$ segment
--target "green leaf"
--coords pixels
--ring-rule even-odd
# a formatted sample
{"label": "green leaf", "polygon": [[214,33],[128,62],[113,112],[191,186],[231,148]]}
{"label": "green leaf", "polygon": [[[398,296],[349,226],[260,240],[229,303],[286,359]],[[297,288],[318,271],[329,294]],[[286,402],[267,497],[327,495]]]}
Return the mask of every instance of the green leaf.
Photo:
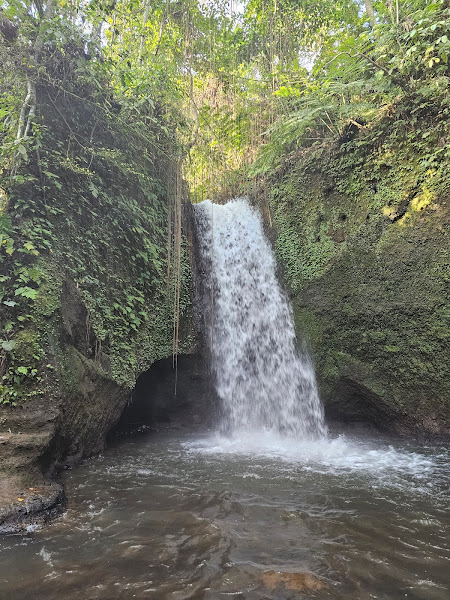
{"label": "green leaf", "polygon": [[93,183],[94,182],[90,182],[89,184],[89,188],[92,194],[95,198],[97,198],[99,194],[99,190],[98,189]]}
{"label": "green leaf", "polygon": [[36,299],[38,292],[38,290],[28,287],[21,287],[16,289],[15,294],[16,296],[20,296],[32,299]]}
{"label": "green leaf", "polygon": [[20,366],[16,369],[17,373],[27,375],[28,373],[28,368],[23,366]]}
{"label": "green leaf", "polygon": [[6,351],[6,352],[10,352],[14,349],[16,345],[16,341],[14,340],[3,340],[1,344],[2,349]]}

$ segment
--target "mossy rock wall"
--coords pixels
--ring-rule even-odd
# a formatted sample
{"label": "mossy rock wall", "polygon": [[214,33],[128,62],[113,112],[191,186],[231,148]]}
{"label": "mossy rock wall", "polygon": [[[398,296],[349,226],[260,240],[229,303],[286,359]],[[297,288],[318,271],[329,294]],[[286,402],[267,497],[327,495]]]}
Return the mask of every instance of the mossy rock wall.
{"label": "mossy rock wall", "polygon": [[[101,450],[107,433],[118,420],[138,376],[155,361],[172,355],[174,326],[175,266],[168,256],[168,191],[174,166],[168,156],[176,150],[155,128],[154,143],[121,119],[120,108],[104,110],[99,102],[77,94],[66,94],[57,87],[42,84],[38,89],[39,152],[29,151],[27,164],[23,164],[8,191],[7,215],[11,223],[2,259],[2,302],[0,312],[2,325],[8,324],[7,344],[2,367],[4,375],[0,408],[0,436],[6,434],[10,449],[9,475],[26,477],[31,473],[50,472],[57,466]],[[182,243],[181,272],[179,353],[192,351],[195,345],[190,302],[190,271],[186,238]],[[24,443],[25,436],[34,443],[32,452]]]}
{"label": "mossy rock wall", "polygon": [[445,164],[435,168],[425,168],[419,157],[404,151],[382,148],[364,154],[351,144],[347,148],[331,145],[304,150],[272,178],[270,202],[277,231],[276,251],[292,300],[297,331],[307,342],[315,361],[320,390],[328,417],[347,422],[367,422],[387,431],[448,435],[450,431],[449,277],[450,273],[449,207],[450,169]]}

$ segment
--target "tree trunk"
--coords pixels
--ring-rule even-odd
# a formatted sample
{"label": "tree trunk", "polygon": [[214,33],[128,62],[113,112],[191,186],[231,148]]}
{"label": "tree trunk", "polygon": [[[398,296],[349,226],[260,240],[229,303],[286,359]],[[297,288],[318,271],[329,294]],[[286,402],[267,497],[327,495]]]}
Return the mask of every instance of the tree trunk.
{"label": "tree trunk", "polygon": [[375,28],[377,23],[376,22],[375,15],[373,7],[372,2],[371,0],[364,0],[365,7],[366,9],[366,13],[373,28]]}
{"label": "tree trunk", "polygon": [[[26,78],[27,80],[27,93],[21,109],[16,137],[16,143],[32,134],[32,126],[36,113],[37,100],[35,79],[37,75],[43,48],[44,38],[44,34],[46,30],[46,23],[53,18],[54,10],[54,0],[48,0],[43,14],[40,19],[39,31],[34,44],[29,67]],[[19,154],[17,151],[13,158],[12,165],[12,174],[16,173]]]}

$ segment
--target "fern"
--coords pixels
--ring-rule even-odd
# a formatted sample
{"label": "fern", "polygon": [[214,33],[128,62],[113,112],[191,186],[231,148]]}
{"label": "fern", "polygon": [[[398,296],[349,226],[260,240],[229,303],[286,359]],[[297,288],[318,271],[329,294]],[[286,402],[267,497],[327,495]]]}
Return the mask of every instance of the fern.
{"label": "fern", "polygon": [[266,133],[270,136],[270,140],[262,149],[252,169],[254,175],[264,174],[278,163],[281,156],[285,155],[288,150],[297,148],[305,143],[307,138],[319,139],[331,136],[340,136],[348,123],[356,123],[361,126],[366,122],[375,120],[384,112],[384,104],[374,103],[366,95],[369,88],[372,95],[379,95],[382,90],[375,90],[373,85],[369,86],[364,80],[349,82],[330,82],[316,93],[303,97],[297,105],[296,110],[280,118]]}

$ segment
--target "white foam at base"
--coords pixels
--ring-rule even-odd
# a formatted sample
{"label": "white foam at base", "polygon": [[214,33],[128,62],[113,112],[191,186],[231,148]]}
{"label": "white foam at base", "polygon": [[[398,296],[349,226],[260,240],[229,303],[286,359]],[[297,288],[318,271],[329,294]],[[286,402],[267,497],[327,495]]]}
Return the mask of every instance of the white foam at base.
{"label": "white foam at base", "polygon": [[424,475],[434,466],[433,460],[419,453],[395,449],[392,445],[373,444],[351,439],[343,435],[333,438],[329,436],[321,439],[300,441],[280,436],[272,431],[258,431],[253,433],[246,431],[244,436],[237,432],[228,438],[217,434],[191,442],[185,442],[184,447],[190,452],[208,455],[237,455],[273,459],[319,472],[363,472],[369,475],[397,472],[405,474]]}

